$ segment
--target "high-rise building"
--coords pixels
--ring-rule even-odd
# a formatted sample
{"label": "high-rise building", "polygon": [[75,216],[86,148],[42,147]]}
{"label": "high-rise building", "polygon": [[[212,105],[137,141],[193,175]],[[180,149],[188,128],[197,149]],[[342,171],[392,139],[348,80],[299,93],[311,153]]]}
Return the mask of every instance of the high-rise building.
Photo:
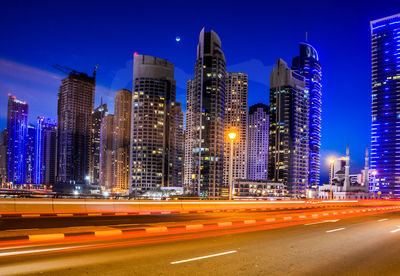
{"label": "high-rise building", "polygon": [[114,171],[113,188],[117,191],[124,192],[129,190],[128,183],[129,185],[129,156],[130,146],[131,124],[132,96],[132,91],[125,89],[121,89],[116,94],[114,108],[114,139],[113,143],[114,161]]}
{"label": "high-rise building", "polygon": [[308,187],[319,185],[320,175],[320,158],[321,136],[321,109],[322,103],[321,82],[322,74],[318,54],[314,47],[307,43],[300,43],[300,55],[294,58],[292,64],[292,69],[303,76],[305,81],[305,90],[309,91],[309,166]]}
{"label": "high-rise building", "polygon": [[92,113],[92,117],[91,140],[91,146],[89,164],[90,183],[99,184],[100,164],[100,141],[101,123],[103,119],[108,113],[107,104],[103,104],[103,101],[101,97],[101,102],[99,106],[94,109]]}
{"label": "high-rise building", "polygon": [[176,165],[171,159],[174,154],[171,145],[175,138],[170,136],[176,135],[170,132],[172,117],[172,108],[175,102],[176,88],[176,82],[174,79],[174,65],[166,60],[150,56],[140,55],[134,55],[133,82],[132,117],[131,121],[130,170],[130,192],[136,193],[160,187],[167,187],[175,185],[171,180],[170,172],[175,169],[169,167]]}
{"label": "high-rise building", "polygon": [[182,187],[183,183],[184,150],[184,146],[183,127],[184,116],[182,110],[181,103],[177,102],[173,102],[171,105],[171,109],[170,114],[171,116],[169,132],[170,131],[171,142],[170,151],[171,155],[169,163],[170,173],[169,172],[170,179],[170,183],[175,187]]}
{"label": "high-rise building", "polygon": [[92,112],[94,105],[95,81],[95,73],[93,77],[89,76],[85,73],[71,71],[68,76],[62,80],[58,95],[58,117],[57,124],[58,134],[57,181],[61,184],[87,184],[89,179],[89,159],[91,147]]}
{"label": "high-rise building", "polygon": [[195,95],[195,83],[194,79],[189,79],[187,82],[187,87],[186,110],[186,128],[184,134],[184,169],[184,173],[183,184],[188,194],[193,194],[197,191],[194,188],[190,189],[193,180],[191,178],[195,176],[193,172],[194,167],[193,156],[194,155],[193,150],[196,144],[196,126],[199,120],[195,116],[194,109],[195,105],[194,98],[198,95]]}
{"label": "high-rise building", "polygon": [[9,95],[8,103],[7,124],[8,135],[7,160],[8,182],[12,182],[14,184],[24,184],[26,180],[26,147],[28,132],[28,103],[18,100],[15,96]]}
{"label": "high-rise building", "polygon": [[53,120],[49,118],[41,117],[37,117],[36,142],[36,159],[35,172],[36,184],[41,184],[49,186],[54,185],[56,182],[57,156],[57,123]]}
{"label": "high-rise building", "polygon": [[247,178],[253,180],[268,180],[268,157],[269,135],[269,108],[267,105],[260,103],[254,105],[249,108],[248,123],[248,169]]}
{"label": "high-rise building", "polygon": [[309,94],[305,87],[304,77],[291,70],[282,59],[278,59],[277,64],[270,76],[270,109],[271,113],[270,117],[269,160],[269,176],[272,181],[286,184],[290,193],[295,196],[304,196],[308,185],[309,128]]}
{"label": "high-rise building", "polygon": [[113,145],[115,129],[114,126],[115,119],[113,114],[107,114],[103,119],[101,123],[100,158],[99,157],[100,162],[99,167],[100,167],[99,184],[104,187],[108,189],[113,188],[114,178],[114,172],[113,174],[114,166],[114,156]]}
{"label": "high-rise building", "polygon": [[233,73],[229,72],[226,74],[225,95],[225,102],[224,135],[225,139],[224,148],[224,186],[229,186],[230,149],[231,145],[230,140],[227,134],[231,131],[234,131],[237,135],[234,143],[232,167],[232,175],[233,181],[236,179],[247,179],[247,114],[248,92],[248,75],[240,72],[235,72]]}
{"label": "high-rise building", "polygon": [[397,139],[397,131],[400,126],[400,106],[397,104],[400,100],[400,35],[400,14],[395,15],[372,21],[371,22],[372,60],[372,113],[371,136],[371,170],[376,171],[376,178],[379,184],[379,189],[382,195],[399,198],[400,196],[400,140]]}
{"label": "high-rise building", "polygon": [[35,153],[36,149],[36,128],[33,124],[28,124],[27,134],[26,145],[25,144],[26,150],[26,179],[25,183],[30,184],[36,184],[35,167],[36,163],[35,159],[36,159]]}
{"label": "high-rise building", "polygon": [[204,27],[200,33],[197,49],[197,59],[195,65],[195,71],[194,78],[188,82],[187,99],[187,109],[190,114],[186,121],[186,140],[189,140],[190,148],[186,148],[186,156],[191,153],[191,158],[185,158],[185,165],[191,168],[191,172],[185,171],[185,188],[187,194],[204,197],[215,197],[228,196],[228,187],[224,185],[223,180],[224,131],[225,93],[226,71],[226,63],[224,55],[221,49],[221,42],[219,36],[213,31],[205,32]]}
{"label": "high-rise building", "polygon": [[2,185],[6,184],[7,180],[7,156],[8,138],[7,129],[5,129],[1,132],[0,141],[0,185]]}

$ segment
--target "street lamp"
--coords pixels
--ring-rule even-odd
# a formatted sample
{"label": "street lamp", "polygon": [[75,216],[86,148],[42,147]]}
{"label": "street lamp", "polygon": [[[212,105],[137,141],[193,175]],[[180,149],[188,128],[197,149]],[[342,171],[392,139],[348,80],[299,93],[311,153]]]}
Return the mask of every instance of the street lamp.
{"label": "street lamp", "polygon": [[333,168],[335,160],[336,159],[332,158],[329,160],[330,166],[330,198],[332,201],[333,196],[332,189],[333,171]]}
{"label": "street lamp", "polygon": [[233,131],[232,131],[228,133],[228,136],[231,142],[230,147],[230,157],[229,176],[229,200],[232,200],[233,184],[233,160],[234,140],[236,139],[237,135],[237,133]]}

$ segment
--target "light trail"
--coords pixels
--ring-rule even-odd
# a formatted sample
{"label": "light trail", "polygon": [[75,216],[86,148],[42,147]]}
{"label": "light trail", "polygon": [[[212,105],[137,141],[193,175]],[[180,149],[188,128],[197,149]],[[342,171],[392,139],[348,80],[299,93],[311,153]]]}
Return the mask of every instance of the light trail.
{"label": "light trail", "polygon": [[379,219],[378,222],[388,221],[387,220],[389,219],[385,218],[383,219]]}
{"label": "light trail", "polygon": [[326,231],[328,233],[334,232],[338,231],[345,230],[345,228],[337,228],[339,229],[335,229]]}
{"label": "light trail", "polygon": [[394,233],[400,231],[400,228],[396,229],[389,232]]}
{"label": "light trail", "polygon": [[338,219],[336,220],[326,220],[317,222],[304,224],[306,226],[318,224],[332,222],[336,222],[340,220]]}
{"label": "light trail", "polygon": [[188,262],[193,261],[209,258],[225,255],[230,254],[236,253],[238,251],[234,250],[233,251],[229,251],[215,254],[199,257],[188,259],[177,261],[171,262],[171,264],[176,264]]}

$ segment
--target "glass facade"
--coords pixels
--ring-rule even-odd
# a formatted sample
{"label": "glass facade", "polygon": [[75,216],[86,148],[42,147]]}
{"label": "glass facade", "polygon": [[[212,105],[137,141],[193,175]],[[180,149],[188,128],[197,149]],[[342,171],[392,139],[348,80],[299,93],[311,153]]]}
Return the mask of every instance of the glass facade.
{"label": "glass facade", "polygon": [[400,198],[400,142],[397,137],[400,126],[400,106],[397,105],[400,100],[400,14],[392,16],[376,20],[371,22],[372,72],[372,112],[371,135],[371,162],[370,169],[377,172],[376,177],[378,189],[384,196]]}
{"label": "glass facade", "polygon": [[308,183],[309,187],[319,185],[320,175],[320,158],[321,136],[321,118],[322,96],[321,89],[322,87],[321,82],[322,74],[318,54],[314,47],[306,43],[300,43],[300,55],[293,59],[292,69],[303,76],[305,81],[305,90],[308,90],[309,94],[309,168]]}
{"label": "glass facade", "polygon": [[28,132],[28,103],[19,100],[15,97],[9,94],[7,120],[8,138],[8,157],[7,161],[8,181],[14,184],[24,184],[26,180],[26,157],[27,159],[26,147]]}

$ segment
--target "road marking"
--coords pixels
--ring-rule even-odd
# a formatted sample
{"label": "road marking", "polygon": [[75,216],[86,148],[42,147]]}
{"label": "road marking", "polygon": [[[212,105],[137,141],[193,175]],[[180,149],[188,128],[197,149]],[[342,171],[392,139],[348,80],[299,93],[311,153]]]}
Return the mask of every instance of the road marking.
{"label": "road marking", "polygon": [[391,231],[390,232],[394,233],[400,231],[400,228],[396,229]]}
{"label": "road marking", "polygon": [[252,224],[256,223],[256,220],[246,220],[245,219],[244,224]]}
{"label": "road marking", "polygon": [[218,227],[221,227],[232,226],[232,222],[220,222],[219,224],[218,222]]}
{"label": "road marking", "polygon": [[344,228],[337,228],[339,229],[335,229],[326,231],[328,233],[339,231],[346,229]]}
{"label": "road marking", "polygon": [[177,264],[187,262],[199,260],[208,258],[220,256],[230,254],[238,252],[235,250],[232,251],[229,251],[215,254],[199,257],[188,259],[177,261],[171,262],[171,264]]}
{"label": "road marking", "polygon": [[275,221],[275,218],[266,218],[265,221],[267,222],[271,222]]}
{"label": "road marking", "polygon": [[203,229],[201,228],[203,228],[203,224],[199,224],[195,225],[186,225],[186,230]]}
{"label": "road marking", "polygon": [[336,220],[326,220],[318,222],[303,224],[306,226],[311,225],[324,223],[331,222],[336,222],[340,220],[338,219]]}
{"label": "road marking", "polygon": [[285,217],[282,219],[287,220],[291,220],[293,218],[291,217]]}
{"label": "road marking", "polygon": [[305,218],[307,217],[304,215],[300,215],[302,216],[299,216],[300,219]]}
{"label": "road marking", "polygon": [[384,219],[380,219],[377,221],[381,222],[386,221],[389,219],[385,218]]}

